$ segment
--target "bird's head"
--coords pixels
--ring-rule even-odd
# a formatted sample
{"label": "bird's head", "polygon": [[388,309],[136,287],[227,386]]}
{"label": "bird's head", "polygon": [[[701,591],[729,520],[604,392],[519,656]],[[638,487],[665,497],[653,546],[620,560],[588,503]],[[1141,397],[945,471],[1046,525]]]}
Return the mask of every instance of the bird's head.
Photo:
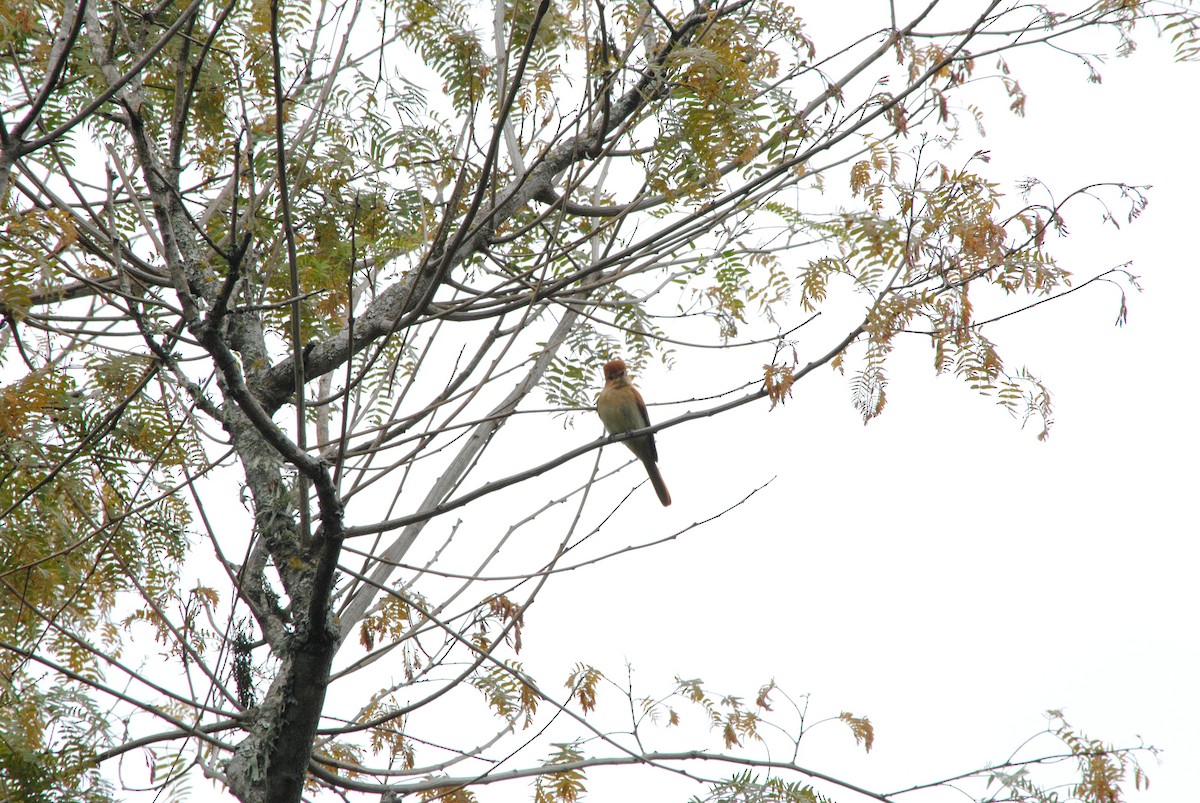
{"label": "bird's head", "polygon": [[624,376],[626,372],[626,366],[622,359],[615,359],[606,363],[603,368],[605,380],[608,381]]}

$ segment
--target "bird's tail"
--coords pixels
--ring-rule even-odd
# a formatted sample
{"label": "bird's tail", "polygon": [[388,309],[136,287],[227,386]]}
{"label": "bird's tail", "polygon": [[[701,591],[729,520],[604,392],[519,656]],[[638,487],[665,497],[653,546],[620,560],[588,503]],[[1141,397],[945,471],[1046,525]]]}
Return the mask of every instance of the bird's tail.
{"label": "bird's tail", "polygon": [[663,506],[669,506],[672,502],[670,495],[656,463],[649,461],[643,461],[651,482],[660,501]]}

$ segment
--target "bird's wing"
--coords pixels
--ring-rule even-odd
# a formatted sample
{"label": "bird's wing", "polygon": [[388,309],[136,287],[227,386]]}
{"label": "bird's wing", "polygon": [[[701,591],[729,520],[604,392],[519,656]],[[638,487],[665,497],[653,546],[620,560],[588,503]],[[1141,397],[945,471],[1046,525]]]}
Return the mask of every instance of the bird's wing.
{"label": "bird's wing", "polygon": [[[636,399],[637,405],[642,421],[641,427],[647,427],[651,425],[646,406],[643,398],[636,388],[632,388]],[[649,446],[649,455],[652,461],[657,463],[658,459],[654,435],[651,434],[644,437]]]}

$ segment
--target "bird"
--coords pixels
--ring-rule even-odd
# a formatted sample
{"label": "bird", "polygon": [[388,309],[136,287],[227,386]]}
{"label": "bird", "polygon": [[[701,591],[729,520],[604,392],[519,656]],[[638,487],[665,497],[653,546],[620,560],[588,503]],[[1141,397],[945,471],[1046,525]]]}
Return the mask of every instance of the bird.
{"label": "bird", "polygon": [[[607,432],[611,435],[617,435],[651,426],[643,397],[627,377],[625,363],[620,359],[613,359],[603,366],[605,386],[598,396],[596,402],[597,412]],[[644,465],[650,480],[662,505],[668,507],[671,503],[671,498],[657,465],[658,456],[653,433],[625,440],[625,444]]]}

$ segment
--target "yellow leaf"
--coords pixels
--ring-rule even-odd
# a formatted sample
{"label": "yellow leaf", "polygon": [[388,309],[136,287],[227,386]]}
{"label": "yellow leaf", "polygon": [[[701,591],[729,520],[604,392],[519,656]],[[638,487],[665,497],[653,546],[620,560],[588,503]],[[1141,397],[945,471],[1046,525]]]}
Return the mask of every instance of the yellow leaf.
{"label": "yellow leaf", "polygon": [[864,745],[865,751],[869,753],[873,743],[874,735],[873,726],[867,717],[856,717],[852,714],[848,712],[843,712],[839,715],[839,719],[848,724],[857,743]]}

